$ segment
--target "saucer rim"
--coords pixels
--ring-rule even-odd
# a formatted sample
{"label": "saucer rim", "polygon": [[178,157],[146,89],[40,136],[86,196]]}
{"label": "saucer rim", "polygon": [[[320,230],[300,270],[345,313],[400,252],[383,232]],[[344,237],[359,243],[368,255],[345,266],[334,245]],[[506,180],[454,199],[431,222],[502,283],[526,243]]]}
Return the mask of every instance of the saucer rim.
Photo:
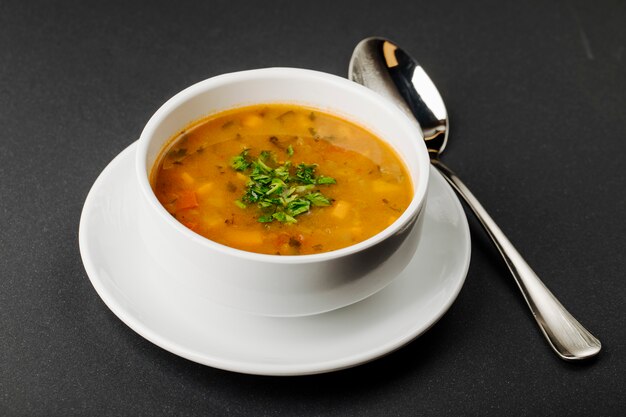
{"label": "saucer rim", "polygon": [[[442,318],[456,300],[465,282],[471,259],[471,239],[468,222],[460,202],[453,190],[437,170],[431,166],[429,184],[436,177],[444,183],[462,223],[465,252],[462,256],[465,264],[459,271],[456,285],[448,298],[431,317],[418,327],[412,328],[401,335],[366,351],[334,359],[303,364],[253,363],[222,358],[186,347],[182,344],[161,335],[153,328],[143,323],[117,301],[115,295],[106,288],[99,275],[91,257],[87,252],[88,229],[86,225],[88,213],[96,192],[99,187],[110,175],[113,170],[124,161],[124,157],[135,151],[137,144],[136,140],[118,154],[102,171],[92,186],[85,200],[79,224],[79,247],[82,260],[88,277],[98,295],[108,308],[124,323],[132,330],[152,343],[176,355],[203,365],[234,372],[257,375],[278,376],[292,376],[317,374],[337,371],[360,365],[390,354],[411,342],[426,332]],[[213,303],[213,308],[221,308],[234,316],[250,315],[247,313]],[[332,314],[328,312],[319,315]]]}

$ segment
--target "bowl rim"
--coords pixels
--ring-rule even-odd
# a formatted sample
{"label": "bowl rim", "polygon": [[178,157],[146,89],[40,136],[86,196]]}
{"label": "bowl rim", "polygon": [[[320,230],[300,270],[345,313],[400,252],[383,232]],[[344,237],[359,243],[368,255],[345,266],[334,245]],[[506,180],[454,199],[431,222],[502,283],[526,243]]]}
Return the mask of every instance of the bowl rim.
{"label": "bowl rim", "polygon": [[[182,90],[166,101],[151,117],[144,128],[138,141],[135,163],[135,169],[139,187],[143,196],[149,207],[157,213],[164,223],[194,243],[223,254],[248,260],[276,264],[302,264],[323,262],[344,257],[367,249],[387,239],[406,227],[420,215],[425,201],[429,179],[430,163],[422,132],[417,122],[410,119],[403,110],[388,99],[361,85],[339,76],[309,69],[280,67],[271,67],[226,73],[200,81]],[[358,96],[365,100],[376,102],[392,117],[397,117],[408,127],[416,132],[415,145],[417,149],[418,169],[417,182],[412,173],[412,180],[416,184],[413,197],[409,205],[401,215],[390,225],[376,234],[365,240],[343,248],[318,254],[296,255],[277,255],[257,253],[231,247],[211,240],[190,230],[170,215],[156,197],[151,187],[147,170],[147,153],[150,139],[163,119],[186,101],[217,87],[237,82],[281,78],[312,79],[331,84]],[[224,108],[212,113],[215,114],[228,109]]]}

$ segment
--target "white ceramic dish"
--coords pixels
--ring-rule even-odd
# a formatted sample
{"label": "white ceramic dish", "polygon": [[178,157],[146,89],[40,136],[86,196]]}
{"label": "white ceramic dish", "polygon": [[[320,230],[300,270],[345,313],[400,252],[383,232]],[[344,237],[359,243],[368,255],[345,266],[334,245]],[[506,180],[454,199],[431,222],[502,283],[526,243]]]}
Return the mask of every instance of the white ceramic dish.
{"label": "white ceramic dish", "polygon": [[133,176],[136,145],[131,145],[110,163],[94,184],[86,200],[80,223],[79,240],[81,253],[88,276],[99,295],[109,308],[132,329],[155,344],[177,355],[208,366],[244,373],[268,375],[301,375],[334,371],[367,362],[399,348],[424,332],[444,314],[456,298],[464,282],[470,259],[470,238],[466,217],[455,194],[436,171],[432,170],[423,228],[423,242],[408,266],[392,284],[365,300],[331,312],[303,317],[282,318],[253,315],[211,303],[183,287],[172,284],[175,280],[157,266],[143,246],[138,229],[138,188]]}
{"label": "white ceramic dish", "polygon": [[[137,181],[143,206],[139,206],[142,236],[146,247],[163,269],[177,276],[178,282],[209,299],[244,311],[273,316],[300,316],[319,313],[342,307],[363,299],[385,287],[403,270],[413,256],[419,241],[429,174],[430,160],[418,125],[387,99],[360,85],[340,77],[316,71],[290,68],[267,68],[220,75],[195,84],[172,97],[148,121],[138,142],[136,154]],[[194,233],[174,219],[157,200],[149,182],[149,175],[159,153],[171,138],[191,123],[216,112],[252,104],[274,102],[300,104],[333,113],[367,128],[395,149],[404,162],[413,184],[413,198],[407,208],[393,224],[365,241],[335,251],[301,256],[279,256],[254,253],[225,246]],[[227,271],[226,275],[215,274],[215,270]]]}

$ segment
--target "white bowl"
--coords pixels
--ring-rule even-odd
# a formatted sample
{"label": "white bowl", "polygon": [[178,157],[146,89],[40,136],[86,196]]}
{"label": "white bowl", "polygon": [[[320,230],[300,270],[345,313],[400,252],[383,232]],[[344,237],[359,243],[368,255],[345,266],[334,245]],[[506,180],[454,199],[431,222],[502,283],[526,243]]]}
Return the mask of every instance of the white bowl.
{"label": "white bowl", "polygon": [[[253,313],[272,316],[303,316],[329,311],[360,301],[385,287],[405,268],[416,250],[420,236],[429,174],[429,157],[418,125],[391,102],[364,87],[343,78],[315,71],[289,68],[268,68],[220,75],[195,84],[172,97],[151,118],[140,136],[136,156],[136,170],[143,203],[140,225],[143,241],[156,262],[179,284],[215,302]],[[266,255],[239,250],[212,241],[193,232],[174,219],[158,201],[150,185],[149,174],[162,148],[171,137],[191,123],[208,115],[236,107],[273,102],[307,105],[340,116],[368,129],[392,146],[403,160],[412,178],[414,197],[406,211],[390,226],[374,236],[355,245],[322,254],[291,256]]]}

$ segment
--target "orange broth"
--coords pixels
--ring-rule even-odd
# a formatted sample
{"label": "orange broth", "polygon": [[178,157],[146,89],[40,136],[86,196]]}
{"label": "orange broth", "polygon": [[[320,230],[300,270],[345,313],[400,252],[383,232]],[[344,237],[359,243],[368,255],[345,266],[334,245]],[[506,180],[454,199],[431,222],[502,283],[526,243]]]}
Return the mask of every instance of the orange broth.
{"label": "orange broth", "polygon": [[[158,159],[151,173],[152,187],[158,199],[170,214],[191,230],[215,242],[246,251],[280,255],[304,255],[331,251],[346,247],[370,238],[392,224],[407,208],[413,196],[411,180],[404,165],[391,147],[370,132],[346,120],[319,110],[298,105],[278,104],[262,104],[227,111],[213,115],[191,125],[170,140]],[[288,223],[277,221],[262,223],[258,220],[277,207],[262,208],[256,203],[240,204],[250,181],[249,171],[238,171],[232,167],[232,158],[247,149],[248,160],[255,160],[265,150],[271,154],[270,167],[291,161],[290,180],[295,180],[295,168],[300,164],[316,164],[315,175],[335,178],[336,183],[313,185],[311,192],[321,192],[331,203],[327,206],[312,206],[308,212],[292,217],[298,222]]]}

